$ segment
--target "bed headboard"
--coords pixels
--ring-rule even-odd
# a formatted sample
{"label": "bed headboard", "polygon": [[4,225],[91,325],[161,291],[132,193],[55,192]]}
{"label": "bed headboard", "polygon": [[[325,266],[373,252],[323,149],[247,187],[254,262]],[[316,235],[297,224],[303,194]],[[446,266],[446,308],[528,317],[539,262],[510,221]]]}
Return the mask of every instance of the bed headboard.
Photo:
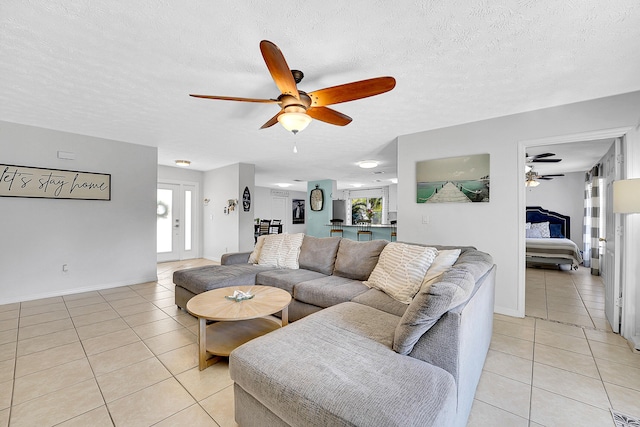
{"label": "bed headboard", "polygon": [[528,206],[526,209],[526,222],[535,223],[548,221],[551,224],[560,224],[563,235],[568,239],[570,239],[570,217],[559,213],[547,210],[539,206]]}

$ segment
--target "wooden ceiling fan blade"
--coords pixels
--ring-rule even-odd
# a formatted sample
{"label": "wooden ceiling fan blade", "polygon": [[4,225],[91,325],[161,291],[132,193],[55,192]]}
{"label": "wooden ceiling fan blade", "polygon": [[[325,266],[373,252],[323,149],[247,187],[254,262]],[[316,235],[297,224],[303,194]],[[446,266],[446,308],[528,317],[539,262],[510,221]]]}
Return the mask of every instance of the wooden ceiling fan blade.
{"label": "wooden ceiling fan blade", "polygon": [[331,124],[339,126],[344,126],[348,124],[352,121],[352,118],[344,114],[332,109],[325,107],[320,106],[318,107],[312,107],[308,109],[306,113],[311,117],[318,120]]}
{"label": "wooden ceiling fan blade", "polygon": [[341,103],[355,100],[377,95],[390,91],[395,87],[396,82],[393,77],[379,77],[345,84],[318,90],[308,94],[312,101],[311,107],[317,107]]}
{"label": "wooden ceiling fan blade", "polygon": [[295,98],[300,99],[300,96],[292,73],[280,49],[273,43],[266,40],[260,41],[260,49],[268,69],[274,81],[282,94],[294,96]]}
{"label": "wooden ceiling fan blade", "polygon": [[259,128],[261,129],[265,129],[270,127],[278,123],[278,117],[285,111],[283,110],[282,110],[279,112]]}
{"label": "wooden ceiling fan blade", "polygon": [[189,96],[198,98],[211,99],[219,100],[238,101],[244,102],[263,103],[267,103],[271,104],[276,103],[277,105],[280,101],[273,99],[264,99],[248,98],[234,97],[222,96],[204,95],[190,94]]}

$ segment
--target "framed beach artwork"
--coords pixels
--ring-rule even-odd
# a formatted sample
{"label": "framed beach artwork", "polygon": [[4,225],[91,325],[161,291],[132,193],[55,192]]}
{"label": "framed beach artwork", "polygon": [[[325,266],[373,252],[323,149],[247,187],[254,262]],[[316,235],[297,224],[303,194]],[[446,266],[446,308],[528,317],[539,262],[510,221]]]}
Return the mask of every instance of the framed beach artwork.
{"label": "framed beach artwork", "polygon": [[420,161],[416,165],[417,197],[417,203],[458,203],[489,202],[490,198],[490,157],[488,153],[475,155]]}

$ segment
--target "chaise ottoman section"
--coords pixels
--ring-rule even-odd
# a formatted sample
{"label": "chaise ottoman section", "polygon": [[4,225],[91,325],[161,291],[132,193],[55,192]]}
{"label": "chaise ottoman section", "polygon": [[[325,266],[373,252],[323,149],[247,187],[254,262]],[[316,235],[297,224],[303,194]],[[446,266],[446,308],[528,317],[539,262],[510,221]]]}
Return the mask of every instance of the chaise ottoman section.
{"label": "chaise ottoman section", "polygon": [[254,285],[258,273],[275,269],[272,267],[268,267],[249,264],[235,264],[231,265],[214,265],[181,270],[174,272],[173,277],[173,281],[175,285],[175,300],[177,305],[186,310],[186,305],[189,299],[196,295],[209,290],[225,287],[249,285]]}
{"label": "chaise ottoman section", "polygon": [[[298,322],[254,340],[234,350],[230,357],[230,373],[243,405],[236,404],[236,421],[244,427],[264,425],[265,417],[273,415],[290,426],[367,426],[374,425],[397,426],[449,426],[456,413],[456,388],[453,376],[444,370],[411,357],[398,354],[391,349],[395,328],[399,320],[397,316],[357,303],[343,303],[313,314]],[[256,418],[257,413],[265,416]]]}

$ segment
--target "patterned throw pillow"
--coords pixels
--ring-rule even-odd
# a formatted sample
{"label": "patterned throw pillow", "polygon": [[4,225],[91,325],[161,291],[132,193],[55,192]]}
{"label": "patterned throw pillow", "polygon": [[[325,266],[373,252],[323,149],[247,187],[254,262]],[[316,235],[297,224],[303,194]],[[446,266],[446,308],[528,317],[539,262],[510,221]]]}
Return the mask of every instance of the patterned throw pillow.
{"label": "patterned throw pillow", "polygon": [[378,262],[368,280],[362,283],[371,288],[379,289],[401,303],[408,304],[419,290],[426,272],[438,254],[435,248],[412,245],[401,243],[393,242],[387,244],[380,255]]}
{"label": "patterned throw pillow", "polygon": [[304,233],[297,233],[295,234],[275,234],[265,236],[265,240],[260,252],[258,264],[260,265],[280,268],[299,269],[298,259],[301,247],[304,237]]}
{"label": "patterned throw pillow", "polygon": [[539,223],[532,223],[531,228],[532,229],[536,230],[536,229],[540,231],[540,234],[542,238],[550,238],[550,235],[549,222],[543,222]]}
{"label": "patterned throw pillow", "polygon": [[263,235],[259,236],[252,252],[249,257],[248,262],[249,263],[254,264],[258,264],[261,251],[264,244],[265,239],[268,235]]}

